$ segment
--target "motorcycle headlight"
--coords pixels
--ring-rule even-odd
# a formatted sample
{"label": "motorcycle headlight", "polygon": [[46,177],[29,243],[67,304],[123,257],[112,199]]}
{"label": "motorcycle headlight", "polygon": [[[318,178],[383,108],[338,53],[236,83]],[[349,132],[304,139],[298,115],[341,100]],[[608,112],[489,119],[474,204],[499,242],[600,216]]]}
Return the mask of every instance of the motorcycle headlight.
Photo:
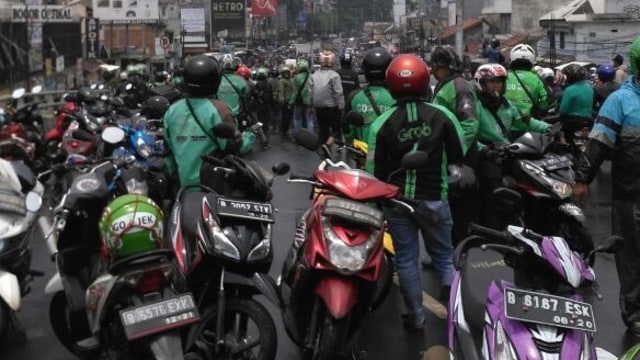
{"label": "motorcycle headlight", "polygon": [[350,246],[335,233],[331,224],[331,219],[328,217],[323,217],[322,222],[323,233],[327,243],[329,258],[330,261],[337,271],[347,274],[355,273],[363,267],[378,243],[380,230],[372,230],[367,239],[362,243],[354,246]]}
{"label": "motorcycle headlight", "polygon": [[236,260],[240,261],[240,253],[237,247],[231,242],[218,223],[210,213],[207,222],[213,238],[214,251],[226,257]]}
{"label": "motorcycle headlight", "polygon": [[497,322],[494,332],[494,353],[493,360],[518,360],[514,349],[509,340],[501,323],[502,322]]}
{"label": "motorcycle headlight", "polygon": [[137,148],[137,154],[141,157],[146,159],[147,158],[151,157],[153,153],[153,151],[150,146],[147,145],[142,139],[138,139]]}
{"label": "motorcycle headlight", "polygon": [[264,239],[257,244],[249,253],[248,258],[247,256],[247,261],[257,261],[262,260],[268,257],[271,253],[271,241],[272,225],[267,223],[267,228]]}
{"label": "motorcycle headlight", "polygon": [[551,178],[544,175],[539,175],[557,195],[562,199],[570,197],[572,193],[572,186],[568,183],[556,180]]}

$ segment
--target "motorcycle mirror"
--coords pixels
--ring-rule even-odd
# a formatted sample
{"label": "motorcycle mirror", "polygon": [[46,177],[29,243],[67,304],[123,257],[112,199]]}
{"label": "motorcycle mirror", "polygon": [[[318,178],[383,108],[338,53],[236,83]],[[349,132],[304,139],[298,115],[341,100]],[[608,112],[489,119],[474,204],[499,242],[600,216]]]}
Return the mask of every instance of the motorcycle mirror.
{"label": "motorcycle mirror", "polygon": [[147,119],[145,118],[141,118],[137,119],[135,127],[138,129],[147,129],[149,123]]}
{"label": "motorcycle mirror", "polygon": [[426,152],[422,151],[414,151],[404,155],[401,161],[401,165],[403,169],[408,170],[414,170],[426,166],[428,160],[428,156]]}
{"label": "motorcycle mirror", "polygon": [[27,91],[23,88],[17,88],[19,89],[15,89],[12,93],[12,98],[17,100],[18,99],[22,97],[26,92]]}
{"label": "motorcycle mirror", "polygon": [[31,212],[35,213],[35,212],[39,211],[42,205],[42,199],[41,195],[36,192],[32,191],[28,193],[27,194],[25,198],[25,206],[28,211]]}
{"label": "motorcycle mirror", "polygon": [[235,137],[236,132],[236,128],[235,126],[228,123],[222,122],[220,122],[213,127],[213,132],[215,136],[220,138],[227,139],[231,139]]}
{"label": "motorcycle mirror", "polygon": [[299,129],[295,135],[295,139],[296,143],[300,145],[306,149],[312,151],[316,151],[320,146],[320,141],[318,136],[314,132],[307,129]]}
{"label": "motorcycle mirror", "polygon": [[283,175],[287,174],[290,170],[290,166],[288,163],[284,162],[280,162],[275,164],[272,168],[272,172],[276,175]]}
{"label": "motorcycle mirror", "polygon": [[103,141],[104,141],[111,144],[115,144],[119,143],[124,140],[125,136],[125,132],[121,128],[113,126],[112,127],[108,127],[102,131],[101,137]]}
{"label": "motorcycle mirror", "polygon": [[599,246],[596,249],[597,252],[613,254],[621,250],[624,246],[624,238],[618,235],[611,235]]}
{"label": "motorcycle mirror", "polygon": [[32,94],[36,94],[41,92],[42,91],[42,87],[41,85],[37,85],[33,87],[31,91]]}
{"label": "motorcycle mirror", "polygon": [[364,117],[359,113],[355,111],[351,111],[345,115],[345,122],[354,126],[360,127],[364,125],[365,121]]}
{"label": "motorcycle mirror", "polygon": [[134,87],[133,86],[131,83],[127,83],[125,86],[125,90],[129,91],[130,90]]}
{"label": "motorcycle mirror", "polygon": [[98,86],[99,91],[100,90],[103,90],[104,89],[104,85],[102,84]]}
{"label": "motorcycle mirror", "polygon": [[90,85],[90,89],[94,90],[98,87],[97,86],[95,83]]}

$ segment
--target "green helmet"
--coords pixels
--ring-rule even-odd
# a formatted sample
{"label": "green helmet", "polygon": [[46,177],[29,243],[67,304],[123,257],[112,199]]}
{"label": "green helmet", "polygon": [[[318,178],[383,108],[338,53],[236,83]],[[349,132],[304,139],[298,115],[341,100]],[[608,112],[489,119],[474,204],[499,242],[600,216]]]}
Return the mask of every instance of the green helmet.
{"label": "green helmet", "polygon": [[269,78],[268,77],[268,71],[266,68],[262,67],[261,67],[257,69],[256,77],[260,80],[265,79]]}
{"label": "green helmet", "polygon": [[136,75],[143,76],[148,74],[148,69],[146,65],[141,63],[137,63],[139,64],[132,64],[127,66],[126,71],[129,75]]}
{"label": "green helmet", "polygon": [[631,73],[635,76],[639,76],[640,60],[640,37],[637,37],[632,43],[629,50],[629,60],[631,69]]}
{"label": "green helmet", "polygon": [[300,72],[308,72],[309,68],[309,64],[307,60],[303,59],[299,59],[297,62],[296,67],[297,71]]}
{"label": "green helmet", "polygon": [[102,244],[106,254],[112,259],[120,258],[162,247],[163,235],[163,213],[156,203],[146,196],[135,194],[128,194],[119,197],[110,202],[103,212],[99,224],[102,235]]}

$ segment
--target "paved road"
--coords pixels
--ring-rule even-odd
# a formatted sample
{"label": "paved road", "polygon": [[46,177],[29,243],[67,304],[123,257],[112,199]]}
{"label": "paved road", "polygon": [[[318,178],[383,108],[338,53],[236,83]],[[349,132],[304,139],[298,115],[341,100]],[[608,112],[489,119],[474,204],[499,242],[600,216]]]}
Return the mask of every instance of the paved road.
{"label": "paved road", "polygon": [[[445,322],[442,316],[443,308],[430,296],[437,296],[439,290],[434,274],[426,270],[423,277],[425,293],[425,303],[429,306],[428,328],[424,335],[407,334],[402,330],[399,315],[404,311],[401,299],[395,286],[384,306],[369,318],[362,332],[360,346],[368,352],[370,360],[395,359],[418,359],[425,349],[446,345]],[[23,310],[18,317],[27,330],[28,340],[26,346],[18,346],[14,338],[10,338],[0,351],[0,359],[17,360],[37,359],[48,360],[68,360],[75,359],[55,339],[48,321],[48,306],[50,298],[43,293],[44,286],[55,271],[43,241],[39,240],[35,243],[33,267],[46,273],[45,277],[37,279],[32,285],[33,290],[24,300]],[[596,271],[605,300],[594,304],[598,328],[596,339],[599,346],[619,355],[632,344],[633,340],[625,336],[623,325],[620,321],[617,298],[618,285],[612,255],[598,256]],[[282,177],[275,181],[273,188],[275,195],[274,203],[278,210],[274,241],[275,257],[271,273],[276,278],[280,270],[283,258],[292,240],[296,215],[308,205],[309,186],[299,184],[287,184]],[[270,165],[278,161],[288,161],[296,173],[311,173],[318,160],[315,154],[305,151],[290,142],[282,142],[274,138],[274,145],[269,151],[256,153],[255,158],[265,165]],[[605,238],[609,228],[609,209],[607,204],[610,198],[607,171],[600,176],[586,207],[589,218],[589,223],[597,241]],[[302,358],[296,347],[288,338],[281,325],[279,315],[274,308],[270,307],[278,328],[278,360],[296,360]]]}

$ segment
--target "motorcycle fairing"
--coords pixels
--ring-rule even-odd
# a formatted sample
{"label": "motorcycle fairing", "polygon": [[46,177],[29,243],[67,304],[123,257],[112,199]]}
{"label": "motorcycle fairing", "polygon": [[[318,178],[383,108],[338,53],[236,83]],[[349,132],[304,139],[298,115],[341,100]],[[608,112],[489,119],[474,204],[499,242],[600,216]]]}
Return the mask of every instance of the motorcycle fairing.
{"label": "motorcycle fairing", "polygon": [[338,192],[351,199],[360,201],[373,199],[386,198],[391,198],[396,197],[399,191],[397,187],[379,180],[373,176],[362,170],[356,169],[342,169],[329,171],[321,170],[316,170],[315,175],[316,179],[325,186]]}
{"label": "motorcycle fairing", "polygon": [[103,315],[103,311],[105,310],[105,305],[113,288],[117,282],[119,276],[114,276],[108,273],[105,273],[97,278],[87,289],[85,294],[87,315],[88,321],[92,334],[96,334],[100,329],[100,321]]}
{"label": "motorcycle fairing", "polygon": [[13,274],[9,272],[0,269],[0,301],[4,302],[8,305],[11,310],[16,311],[20,310],[21,304],[21,295],[20,288],[17,277]]}
{"label": "motorcycle fairing", "polygon": [[350,311],[353,306],[357,303],[358,297],[357,287],[352,280],[343,276],[332,276],[328,275],[321,278],[315,286],[315,292],[323,301],[330,314],[336,319],[344,318]]}
{"label": "motorcycle fairing", "polygon": [[201,214],[197,213],[197,209],[198,203],[193,201],[189,202],[190,206],[186,210],[182,201],[176,201],[173,208],[171,218],[171,240],[178,264],[182,273],[187,274],[194,270],[202,259],[203,255],[202,251],[196,241],[191,240],[197,236],[194,228]]}

